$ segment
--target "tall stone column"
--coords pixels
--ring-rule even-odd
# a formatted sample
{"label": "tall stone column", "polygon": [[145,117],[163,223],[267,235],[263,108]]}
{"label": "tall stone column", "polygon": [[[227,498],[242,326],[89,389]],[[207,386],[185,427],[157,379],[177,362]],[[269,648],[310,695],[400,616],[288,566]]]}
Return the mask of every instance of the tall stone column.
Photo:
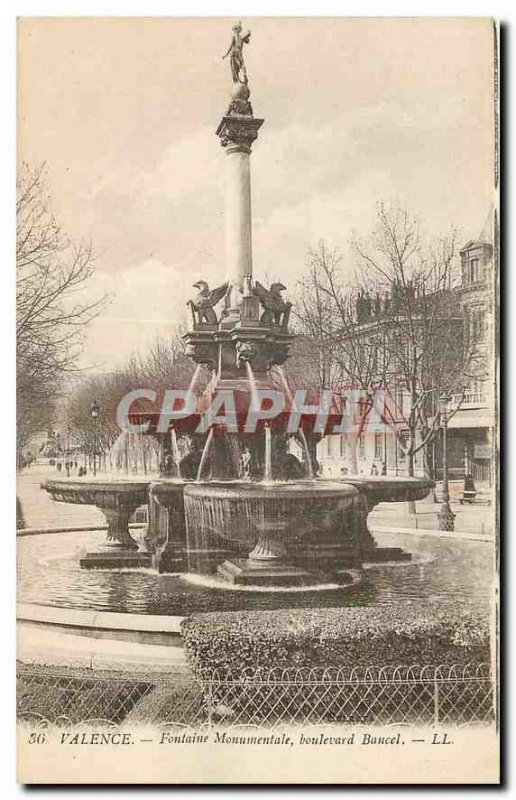
{"label": "tall stone column", "polygon": [[242,290],[244,277],[252,277],[251,205],[250,174],[250,148],[241,144],[228,144],[226,151],[227,155],[226,165],[226,274],[229,281],[237,284]]}
{"label": "tall stone column", "polygon": [[224,318],[221,327],[232,327],[239,316],[239,311],[246,278],[252,279],[252,232],[251,209],[250,164],[251,147],[258,135],[258,131],[265,120],[254,118],[249,100],[250,92],[247,83],[234,83],[232,94],[232,100],[226,114],[222,119],[216,131],[227,154],[226,169],[226,200],[225,204],[226,224],[226,275],[230,285],[228,314]]}

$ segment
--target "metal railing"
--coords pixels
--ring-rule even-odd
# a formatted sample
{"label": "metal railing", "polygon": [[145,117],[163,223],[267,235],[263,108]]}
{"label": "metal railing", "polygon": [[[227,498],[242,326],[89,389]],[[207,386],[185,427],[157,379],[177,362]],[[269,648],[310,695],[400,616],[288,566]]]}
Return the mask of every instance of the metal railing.
{"label": "metal railing", "polygon": [[486,405],[487,398],[483,392],[466,392],[464,395],[460,394],[456,394],[452,396],[452,407],[456,407],[461,402],[461,407],[476,406],[482,407]]}
{"label": "metal railing", "polygon": [[396,666],[347,669],[309,669],[297,668],[231,672],[212,671],[197,678],[189,673],[133,673],[19,664],[17,672],[18,684],[17,704],[19,721],[37,727],[87,725],[115,727],[140,723],[170,727],[257,725],[264,726],[326,724],[416,724],[427,725],[489,723],[495,719],[495,695],[490,667],[486,664],[472,664],[464,666]]}

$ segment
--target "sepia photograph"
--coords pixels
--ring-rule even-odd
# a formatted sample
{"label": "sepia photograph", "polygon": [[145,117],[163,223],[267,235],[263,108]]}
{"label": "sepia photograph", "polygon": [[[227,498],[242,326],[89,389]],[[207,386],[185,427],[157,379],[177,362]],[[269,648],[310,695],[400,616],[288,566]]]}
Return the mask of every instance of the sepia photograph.
{"label": "sepia photograph", "polygon": [[16,308],[16,674],[17,780],[23,784],[498,784],[500,780],[499,636],[499,71],[500,26],[490,17],[244,16],[19,16],[17,23]]}

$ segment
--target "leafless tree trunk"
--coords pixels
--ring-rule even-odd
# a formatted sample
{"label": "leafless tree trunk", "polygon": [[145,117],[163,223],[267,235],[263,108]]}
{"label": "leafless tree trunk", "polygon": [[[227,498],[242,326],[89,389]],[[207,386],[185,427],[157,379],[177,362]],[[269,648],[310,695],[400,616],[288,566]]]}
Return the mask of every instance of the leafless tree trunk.
{"label": "leafless tree trunk", "polygon": [[[456,396],[450,419],[459,408],[469,381],[482,370],[481,356],[461,313],[456,290],[459,276],[456,266],[455,233],[437,240],[427,241],[421,232],[419,221],[403,209],[377,205],[377,220],[371,235],[365,240],[354,239],[351,244],[359,265],[357,277],[349,283],[344,280],[341,255],[321,243],[316,251],[311,251],[308,274],[301,284],[299,322],[301,330],[328,359],[325,369],[326,385],[334,389],[360,389],[368,393],[375,387],[384,391],[387,397],[385,416],[406,459],[407,475],[414,476],[416,453],[425,452],[440,426],[439,399],[443,393]],[[397,395],[401,392],[406,400],[399,404]]]}
{"label": "leafless tree trunk", "polygon": [[103,299],[87,300],[84,291],[93,270],[92,250],[89,245],[74,246],[62,231],[51,209],[46,182],[46,170],[44,165],[34,169],[23,163],[17,186],[17,242],[16,246],[17,276],[17,404],[18,448],[25,446],[32,435],[47,428],[55,401],[61,389],[64,377],[73,372],[82,346],[85,326],[98,312]]}

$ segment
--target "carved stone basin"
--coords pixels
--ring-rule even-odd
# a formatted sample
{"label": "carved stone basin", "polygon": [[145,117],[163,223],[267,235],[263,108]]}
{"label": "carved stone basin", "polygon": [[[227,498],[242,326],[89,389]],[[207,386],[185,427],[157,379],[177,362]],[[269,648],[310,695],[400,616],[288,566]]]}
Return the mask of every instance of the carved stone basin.
{"label": "carved stone basin", "polygon": [[56,501],[65,503],[93,505],[99,508],[105,516],[108,526],[107,538],[109,542],[116,543],[125,550],[137,550],[138,546],[129,532],[129,519],[138,507],[148,502],[148,488],[150,481],[146,479],[94,479],[88,478],[86,482],[74,479],[49,480],[41,484],[41,488],[45,489]]}
{"label": "carved stone basin", "polygon": [[366,495],[370,509],[380,502],[395,502],[412,501],[424,499],[435,485],[433,481],[427,478],[409,477],[376,476],[364,477],[346,476],[340,479],[343,483],[353,485]]}
{"label": "carved stone basin", "polygon": [[351,485],[358,489],[361,495],[360,512],[360,528],[361,554],[364,561],[375,561],[410,560],[410,554],[400,548],[384,547],[378,547],[373,535],[368,528],[367,520],[370,513],[377,504],[383,502],[403,502],[420,500],[427,496],[436,483],[427,478],[409,477],[375,476],[364,477],[356,476],[346,476],[341,479],[342,484]]}
{"label": "carved stone basin", "polygon": [[347,570],[360,566],[358,514],[359,491],[354,486],[345,486],[337,482],[300,480],[283,483],[262,483],[239,481],[198,484],[192,482],[184,490],[187,533],[187,548],[190,571],[216,571],[228,582],[245,585],[304,585],[316,583],[324,575],[341,576],[343,582],[349,581]]}

